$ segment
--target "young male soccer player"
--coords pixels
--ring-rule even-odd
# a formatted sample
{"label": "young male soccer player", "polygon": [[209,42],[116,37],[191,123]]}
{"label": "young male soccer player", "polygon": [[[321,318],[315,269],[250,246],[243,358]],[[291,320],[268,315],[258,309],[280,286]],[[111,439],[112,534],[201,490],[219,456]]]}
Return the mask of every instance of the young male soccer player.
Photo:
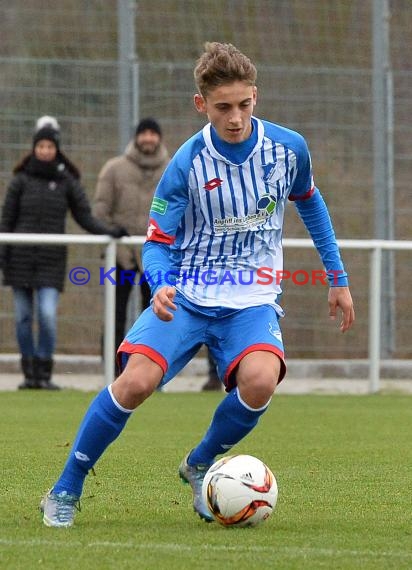
{"label": "young male soccer player", "polygon": [[277,319],[283,314],[277,300],[280,288],[276,277],[282,269],[282,227],[286,199],[293,200],[317,248],[330,279],[329,314],[334,319],[338,308],[342,311],[341,332],[348,330],[354,321],[354,309],[344,269],[327,209],[320,193],[313,183],[310,155],[304,139],[297,133],[253,116],[256,99],[256,68],[249,59],[230,44],[207,43],[194,72],[198,92],[194,98],[195,108],[208,117],[209,123],[179,149],[166,170],[155,193],[143,256],[145,270],[152,280],[153,304],[138,318],[118,350],[123,371],[113,384],[102,391],[89,406],[61,475],[41,503],[46,526],[67,527],[72,525],[86,475],[112,441],[118,437],[131,414],[159,385],[168,383],[204,344],[208,345],[228,393],[219,405],[204,437],[184,458],[179,468],[179,476],[192,486],[194,510],[206,521],[213,519],[202,500],[201,487],[205,472],[218,455],[227,452],[253,429],[268,406],[276,386],[285,374],[282,339]]}

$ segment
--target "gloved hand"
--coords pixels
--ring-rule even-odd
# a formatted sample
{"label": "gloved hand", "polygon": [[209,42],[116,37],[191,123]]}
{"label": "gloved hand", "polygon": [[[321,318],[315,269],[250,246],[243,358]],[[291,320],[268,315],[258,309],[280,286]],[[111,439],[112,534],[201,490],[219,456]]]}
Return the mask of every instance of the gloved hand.
{"label": "gloved hand", "polygon": [[109,235],[114,238],[120,238],[124,236],[129,236],[129,234],[125,228],[121,226],[116,226],[109,231]]}

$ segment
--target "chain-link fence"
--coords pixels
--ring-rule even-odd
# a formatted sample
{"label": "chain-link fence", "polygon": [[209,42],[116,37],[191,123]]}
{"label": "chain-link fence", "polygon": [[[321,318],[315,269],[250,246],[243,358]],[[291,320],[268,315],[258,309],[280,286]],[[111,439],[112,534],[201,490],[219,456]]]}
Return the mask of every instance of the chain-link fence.
{"label": "chain-link fence", "polygon": [[[211,0],[207,3],[194,0],[141,0],[127,3],[134,23],[134,49],[129,55],[130,83],[119,85],[119,62],[118,3],[101,0],[61,0],[52,10],[47,0],[0,2],[0,199],[4,197],[14,164],[30,147],[34,120],[45,113],[57,116],[62,126],[63,149],[80,168],[89,197],[93,196],[97,174],[106,160],[119,152],[119,123],[123,120],[120,102],[126,88],[132,102],[129,123],[131,134],[136,116],[154,115],[163,126],[167,146],[172,152],[204,122],[193,108],[193,65],[206,40],[231,41],[254,60],[258,68],[258,115],[302,132],[312,152],[315,179],[329,206],[338,238],[373,238],[376,232],[376,196],[375,191],[376,131],[374,79],[374,17],[378,6],[389,27],[389,67],[385,70],[393,91],[386,93],[394,121],[381,134],[388,142],[394,200],[393,230],[395,239],[411,239],[409,219],[412,214],[410,180],[412,165],[412,69],[410,64],[412,12],[409,0],[346,0],[338,3],[325,0]],[[283,303],[288,316],[282,323],[288,357],[364,357],[367,351],[368,301],[368,258],[366,252],[347,251],[345,257],[357,310],[356,328],[347,335],[334,334],[328,321],[327,291],[324,287],[298,286],[285,281]],[[79,288],[68,283],[60,304],[58,352],[96,354],[100,348],[103,294],[99,285]],[[407,288],[412,275],[410,254],[395,253],[393,356],[403,358],[412,357],[408,334],[412,320]],[[12,307],[9,289],[0,289],[0,351],[15,352]],[[285,265],[290,271],[320,269],[316,251],[287,250]],[[99,247],[70,248],[69,266],[86,265],[96,275],[101,264]],[[285,237],[307,237],[305,229],[290,206],[285,225]],[[68,223],[68,231],[81,231],[73,222]]]}

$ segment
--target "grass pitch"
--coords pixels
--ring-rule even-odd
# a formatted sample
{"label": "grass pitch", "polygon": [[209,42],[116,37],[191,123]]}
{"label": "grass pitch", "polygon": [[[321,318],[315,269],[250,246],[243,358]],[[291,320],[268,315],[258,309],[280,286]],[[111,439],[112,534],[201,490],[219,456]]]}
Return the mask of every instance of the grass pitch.
{"label": "grass pitch", "polygon": [[84,412],[93,395],[72,391],[56,393],[30,392],[0,393],[1,441],[0,568],[6,570],[59,569],[64,570],[105,569],[205,569],[210,570],[264,568],[289,569],[412,569],[412,398],[399,395],[369,396],[275,396],[270,407],[255,430],[234,451],[256,455],[270,466],[278,480],[279,494],[277,508],[270,519],[257,528],[228,529],[201,521],[192,511],[190,488],[181,484],[176,470],[183,456],[201,437],[221,396],[215,393],[156,393],[134,414],[125,430],[96,466],[96,476],[88,476],[82,501],[82,508],[72,529],[50,529],[43,526],[38,508],[39,499],[57,477]]}

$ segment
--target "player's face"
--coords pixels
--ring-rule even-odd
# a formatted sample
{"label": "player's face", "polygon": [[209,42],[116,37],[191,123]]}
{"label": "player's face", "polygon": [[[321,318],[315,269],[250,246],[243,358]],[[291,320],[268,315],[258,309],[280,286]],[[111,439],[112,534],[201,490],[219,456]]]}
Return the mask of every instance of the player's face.
{"label": "player's face", "polygon": [[37,159],[41,161],[52,161],[56,158],[57,150],[56,145],[51,141],[45,139],[37,142],[34,149],[34,154]]}
{"label": "player's face", "polygon": [[244,141],[250,136],[252,128],[251,123],[251,118],[256,102],[257,90],[255,86],[251,86],[244,82],[240,81],[235,82],[217,87],[209,92],[205,98],[199,94],[195,95],[194,100],[195,106],[198,111],[207,115],[208,119],[216,130],[219,137],[225,141],[231,143],[238,143]]}

